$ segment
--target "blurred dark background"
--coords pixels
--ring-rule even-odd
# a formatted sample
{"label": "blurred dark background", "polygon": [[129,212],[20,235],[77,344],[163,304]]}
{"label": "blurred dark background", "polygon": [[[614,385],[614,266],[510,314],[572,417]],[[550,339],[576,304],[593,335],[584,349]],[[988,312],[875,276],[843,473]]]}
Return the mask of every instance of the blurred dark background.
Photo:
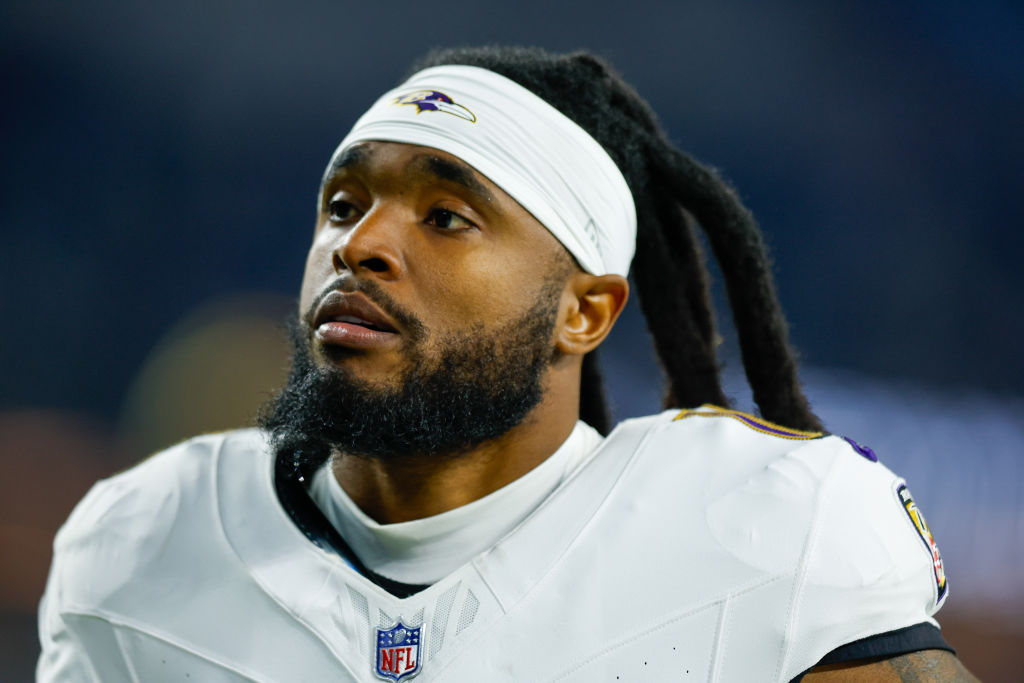
{"label": "blurred dark background", "polygon": [[[554,50],[590,49],[609,59],[653,106],[678,145],[724,171],[759,218],[775,257],[779,288],[803,359],[810,398],[830,428],[872,444],[887,464],[908,477],[946,555],[952,590],[941,622],[968,665],[988,680],[1009,680],[1024,662],[1024,357],[1024,222],[1019,209],[1024,186],[1024,8],[1015,3],[865,1],[861,3],[522,2],[230,3],[217,0],[140,3],[96,1],[90,3],[6,2],[0,8],[3,177],[0,194],[4,255],[0,276],[3,370],[0,387],[0,668],[5,680],[28,680],[36,653],[33,612],[41,592],[54,531],[92,481],[197,431],[247,425],[255,407],[281,379],[286,352],[277,323],[294,304],[311,230],[317,181],[330,153],[357,116],[429,47],[496,42],[539,45]],[[646,351],[642,319],[631,308],[603,354],[619,417],[657,410],[659,370]],[[726,370],[739,407],[748,407],[730,328],[723,329]]]}

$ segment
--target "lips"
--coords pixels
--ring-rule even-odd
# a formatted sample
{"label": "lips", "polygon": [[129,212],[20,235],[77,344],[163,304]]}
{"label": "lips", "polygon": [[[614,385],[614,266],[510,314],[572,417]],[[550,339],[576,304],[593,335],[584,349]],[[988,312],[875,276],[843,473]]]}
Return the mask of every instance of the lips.
{"label": "lips", "polygon": [[320,303],[316,310],[313,321],[313,326],[317,339],[326,344],[354,347],[372,347],[384,345],[398,338],[399,333],[390,317],[360,293],[347,293],[335,291],[328,294]]}

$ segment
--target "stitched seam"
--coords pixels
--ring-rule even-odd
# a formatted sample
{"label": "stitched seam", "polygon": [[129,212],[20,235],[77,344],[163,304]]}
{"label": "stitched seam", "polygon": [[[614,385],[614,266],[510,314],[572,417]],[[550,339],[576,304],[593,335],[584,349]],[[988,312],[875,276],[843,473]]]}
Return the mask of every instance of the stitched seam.
{"label": "stitched seam", "polygon": [[[780,579],[780,576],[771,576],[740,590],[728,593],[717,600],[698,606],[659,622],[653,626],[645,628],[623,639],[614,642],[610,645],[603,647],[591,654],[583,656],[551,681],[561,680],[572,674],[593,661],[625,646],[643,639],[681,620],[718,605],[722,605],[723,609],[719,617],[719,626],[724,618],[724,606],[734,598],[744,594],[758,589]],[[712,649],[717,649],[717,637],[716,644]]]}
{"label": "stitched seam", "polygon": [[[592,510],[575,535],[549,564],[540,577],[511,604],[506,605],[480,569],[475,559],[471,564],[483,584],[494,598],[502,614],[507,616],[521,606],[531,594],[547,581],[564,556],[569,553],[608,502],[624,476],[633,466],[654,432],[664,428],[666,424],[660,424],[648,430],[640,440],[628,461],[619,471],[614,480],[609,486],[600,503]],[[454,657],[436,672],[437,680],[443,680],[442,672],[458,658]],[[464,641],[462,646],[464,650],[487,632],[482,630],[471,640]],[[581,464],[570,478],[574,477],[584,468]],[[599,454],[596,450],[587,460],[590,461]],[[607,440],[600,445],[598,450],[604,449]],[[548,505],[549,497],[541,506]],[[530,516],[537,514],[536,509]]]}
{"label": "stitched seam", "polygon": [[[231,664],[222,661],[177,641],[172,637],[158,633],[130,620],[124,619],[100,609],[92,608],[92,609],[69,607],[60,612],[63,614],[94,618],[100,619],[117,628],[128,629],[156,640],[253,681],[261,680],[254,677],[253,673],[244,671]],[[128,670],[139,680],[127,657],[124,657]],[[121,647],[121,641],[115,629],[115,638]]]}
{"label": "stitched seam", "polygon": [[[79,651],[83,656],[93,681],[101,681],[100,677],[92,658],[82,642],[76,629],[72,629],[69,624],[64,624],[67,633],[77,646]],[[69,612],[58,608],[58,613],[62,616]]]}
{"label": "stitched seam", "polygon": [[[565,545],[559,554],[550,561],[539,578],[510,604],[506,605],[504,600],[500,599],[487,580],[477,571],[505,614],[509,614],[531,594],[547,581],[562,559],[579,543],[581,538],[606,506],[623,479],[634,466],[654,433],[663,430],[668,423],[652,426],[642,437],[627,462],[621,468],[603,495],[602,499],[590,512],[575,534]],[[532,518],[543,507],[549,504],[550,496],[528,518]],[[597,455],[596,451],[588,460],[592,461]],[[607,439],[597,450],[604,449]],[[583,466],[576,469],[576,473],[582,471]],[[559,488],[565,487],[564,482]],[[486,551],[482,557],[491,551]]]}
{"label": "stitched seam", "polygon": [[836,470],[840,459],[836,458],[830,465],[828,471],[823,478],[815,499],[811,528],[809,529],[793,586],[793,590],[786,618],[786,628],[784,633],[783,646],[778,662],[775,674],[775,680],[780,680],[790,655],[793,633],[803,596],[803,586],[806,581],[808,567],[813,549],[816,545],[820,532],[822,521],[821,509],[823,499]]}
{"label": "stitched seam", "polygon": [[[518,599],[517,604],[522,604],[524,598],[548,580],[554,568],[559,565],[561,559],[571,551],[580,541],[594,521],[609,504],[610,499],[621,484],[624,477],[633,469],[654,433],[662,431],[666,424],[660,424],[651,429],[643,436],[629,460],[619,471],[614,480],[608,488],[601,501],[593,510],[572,539],[565,546],[560,554],[550,564],[542,577]],[[507,611],[511,612],[516,606],[512,605]]]}
{"label": "stitched seam", "polygon": [[[336,650],[328,638],[320,632],[316,626],[305,618],[303,613],[299,613],[291,606],[279,600],[275,593],[269,589],[251,569],[230,540],[224,527],[224,520],[221,514],[221,506],[219,494],[219,477],[220,461],[227,438],[223,437],[217,447],[212,464],[212,490],[214,501],[214,509],[221,537],[234,556],[245,569],[246,574],[260,590],[286,613],[291,615],[296,621],[300,623],[327,649],[342,668],[355,678],[359,679],[357,675]],[[273,502],[275,508],[280,509],[275,498]],[[332,567],[329,574],[333,575],[337,568]],[[316,546],[310,545],[316,555]],[[273,482],[270,482],[270,488],[273,489]],[[308,610],[310,602],[305,606]],[[266,476],[265,472],[260,476]]]}
{"label": "stitched seam", "polygon": [[712,608],[722,603],[724,599],[697,608],[672,618],[644,631],[635,634],[627,638],[617,641],[611,645],[601,649],[595,657],[585,658],[576,662],[568,669],[564,671],[555,678],[551,682],[562,680],[571,675],[595,659],[602,657],[631,644],[639,641],[670,626],[676,622],[698,613]]}
{"label": "stitched seam", "polygon": [[113,628],[113,636],[116,643],[117,643],[120,654],[131,677],[132,683],[140,683],[141,679],[133,663],[127,653],[127,649],[123,640],[124,628]]}
{"label": "stitched seam", "polygon": [[722,608],[719,617],[719,621],[716,628],[715,640],[713,644],[709,666],[709,670],[708,679],[709,683],[715,681],[718,677],[718,673],[721,662],[721,654],[724,649],[723,639],[727,617],[730,598],[726,598],[722,603]]}

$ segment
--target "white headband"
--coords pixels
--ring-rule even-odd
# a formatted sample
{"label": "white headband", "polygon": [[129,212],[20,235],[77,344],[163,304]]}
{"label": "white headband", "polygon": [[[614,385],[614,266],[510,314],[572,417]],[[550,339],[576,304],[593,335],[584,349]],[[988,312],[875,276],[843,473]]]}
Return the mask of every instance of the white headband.
{"label": "white headband", "polygon": [[385,94],[360,118],[335,151],[335,157],[356,142],[372,140],[399,142],[436,148],[459,157],[497,185],[542,223],[590,274],[617,273],[626,276],[635,250],[636,216],[632,194],[618,167],[597,141],[558,110],[522,86],[492,71],[472,66],[450,65],[421,70],[399,87]]}

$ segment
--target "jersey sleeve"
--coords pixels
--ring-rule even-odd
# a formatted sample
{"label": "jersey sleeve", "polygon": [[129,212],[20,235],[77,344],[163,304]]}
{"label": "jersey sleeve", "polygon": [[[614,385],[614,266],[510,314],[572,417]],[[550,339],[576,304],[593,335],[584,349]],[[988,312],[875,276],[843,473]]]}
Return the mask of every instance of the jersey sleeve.
{"label": "jersey sleeve", "polygon": [[[44,595],[39,607],[39,629],[41,652],[37,665],[37,681],[94,681],[133,680],[113,617],[107,608],[109,598],[127,599],[133,579],[140,566],[152,561],[168,534],[180,503],[179,488],[175,479],[177,470],[192,471],[182,467],[180,455],[187,451],[188,441],[119,474],[96,483],[74,509],[55,537],[53,558]],[[198,460],[205,451],[196,448]]]}
{"label": "jersey sleeve", "polygon": [[37,683],[113,680],[131,680],[109,624],[102,619],[81,614],[76,608],[75,586],[92,582],[87,563],[79,562],[83,555],[92,552],[94,524],[109,510],[112,497],[118,495],[109,481],[97,483],[78,505],[58,533],[54,543],[54,554],[45,591],[38,610],[38,627],[41,649],[36,669]]}
{"label": "jersey sleeve", "polygon": [[40,683],[47,683],[51,681],[68,681],[73,682],[98,680],[87,654],[64,622],[59,612],[57,595],[58,589],[54,584],[53,571],[39,608],[38,623],[41,652],[37,665],[36,680]]}
{"label": "jersey sleeve", "polygon": [[[827,653],[860,640],[922,624],[938,625],[932,617],[948,594],[941,556],[933,537],[904,480],[876,461],[870,451],[831,436],[834,459],[818,493],[813,524],[800,568],[787,631],[790,650],[786,659],[791,675],[816,665]],[[820,450],[807,456],[821,456]]]}

